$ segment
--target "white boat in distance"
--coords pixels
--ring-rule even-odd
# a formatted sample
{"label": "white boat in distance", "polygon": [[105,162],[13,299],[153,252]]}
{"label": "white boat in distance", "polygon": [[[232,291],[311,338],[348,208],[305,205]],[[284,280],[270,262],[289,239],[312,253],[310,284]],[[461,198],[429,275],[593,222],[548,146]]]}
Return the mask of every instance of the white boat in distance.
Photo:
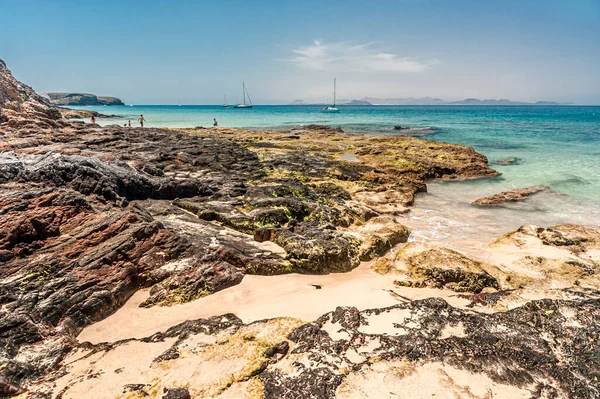
{"label": "white boat in distance", "polygon": [[[234,105],[234,108],[252,108],[252,103],[249,95],[247,92],[245,85],[245,84],[242,80],[243,92],[243,103]],[[248,98],[249,104],[246,104],[246,95]]]}
{"label": "white boat in distance", "polygon": [[222,107],[226,108],[230,105],[227,104],[226,95],[224,95],[224,104],[223,102]]}
{"label": "white boat in distance", "polygon": [[339,110],[336,106],[336,78],[334,78],[334,94],[333,92],[334,98],[333,105],[331,106],[326,106],[323,108],[323,112],[328,112],[332,113],[339,112]]}

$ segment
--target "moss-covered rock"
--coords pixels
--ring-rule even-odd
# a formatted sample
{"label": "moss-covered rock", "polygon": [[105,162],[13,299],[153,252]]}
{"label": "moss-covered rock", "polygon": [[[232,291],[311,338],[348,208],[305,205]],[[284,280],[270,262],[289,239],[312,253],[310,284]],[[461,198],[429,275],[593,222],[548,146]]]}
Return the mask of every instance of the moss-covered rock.
{"label": "moss-covered rock", "polygon": [[500,285],[497,278],[488,272],[493,270],[498,276],[504,274],[498,269],[467,257],[455,251],[445,248],[434,248],[406,255],[402,253],[398,255],[404,258],[410,280],[399,281],[395,283],[400,286],[417,287],[447,288],[459,292],[471,292],[478,293],[488,287],[499,289]]}

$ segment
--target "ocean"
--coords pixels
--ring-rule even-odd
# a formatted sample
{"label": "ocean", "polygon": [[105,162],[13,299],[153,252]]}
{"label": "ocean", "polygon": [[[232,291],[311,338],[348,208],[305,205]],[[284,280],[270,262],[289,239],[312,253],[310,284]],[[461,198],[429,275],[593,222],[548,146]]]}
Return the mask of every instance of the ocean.
{"label": "ocean", "polygon": [[[397,125],[414,128],[408,133],[434,140],[469,145],[488,157],[491,166],[503,174],[499,178],[455,183],[429,183],[429,192],[419,197],[407,223],[413,224],[413,239],[432,239],[447,240],[471,238],[479,241],[497,236],[525,224],[549,225],[563,223],[573,223],[600,226],[600,106],[340,106],[340,113],[323,113],[320,106],[255,106],[251,109],[235,109],[216,106],[135,106],[72,107],[95,110],[102,113],[120,115],[113,119],[98,119],[99,124],[125,123],[129,120],[137,127],[137,116],[143,113],[148,127],[180,127],[211,126],[213,117],[217,119],[220,126],[265,129],[291,128],[308,124],[321,124],[339,127],[350,133],[381,134],[403,134],[407,132],[393,129]],[[469,204],[472,200],[502,191],[533,185],[545,185],[552,190],[534,196],[527,201],[490,209],[480,209]],[[508,158],[512,163],[501,164]]]}

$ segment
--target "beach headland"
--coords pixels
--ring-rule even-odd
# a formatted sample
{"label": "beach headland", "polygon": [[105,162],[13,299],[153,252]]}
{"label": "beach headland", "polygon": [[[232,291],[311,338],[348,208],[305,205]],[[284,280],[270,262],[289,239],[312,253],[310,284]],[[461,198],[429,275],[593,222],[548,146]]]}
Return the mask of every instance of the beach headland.
{"label": "beach headland", "polygon": [[427,397],[513,398],[548,397],[582,398],[599,397],[598,320],[600,316],[600,230],[581,226],[524,226],[487,244],[476,255],[433,243],[414,243],[406,215],[428,182],[497,177],[486,158],[469,147],[404,136],[363,136],[321,126],[282,131],[227,129],[163,129],[89,125],[68,121],[27,87],[25,91],[0,62],[0,338],[0,393],[24,398],[135,397],[177,398],[202,397],[274,397],[278,398]]}

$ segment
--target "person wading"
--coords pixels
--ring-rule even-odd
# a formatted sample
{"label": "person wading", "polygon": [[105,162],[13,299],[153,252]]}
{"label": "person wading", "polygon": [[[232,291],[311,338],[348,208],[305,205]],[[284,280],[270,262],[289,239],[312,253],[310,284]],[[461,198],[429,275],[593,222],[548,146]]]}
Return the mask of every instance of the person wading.
{"label": "person wading", "polygon": [[218,122],[217,122],[216,118],[213,118],[213,126],[216,127],[218,126]]}
{"label": "person wading", "polygon": [[94,124],[96,123],[96,119],[94,115],[92,115],[91,119],[91,123]]}
{"label": "person wading", "polygon": [[138,119],[139,122],[141,127],[144,127],[145,118],[144,117],[142,113]]}

